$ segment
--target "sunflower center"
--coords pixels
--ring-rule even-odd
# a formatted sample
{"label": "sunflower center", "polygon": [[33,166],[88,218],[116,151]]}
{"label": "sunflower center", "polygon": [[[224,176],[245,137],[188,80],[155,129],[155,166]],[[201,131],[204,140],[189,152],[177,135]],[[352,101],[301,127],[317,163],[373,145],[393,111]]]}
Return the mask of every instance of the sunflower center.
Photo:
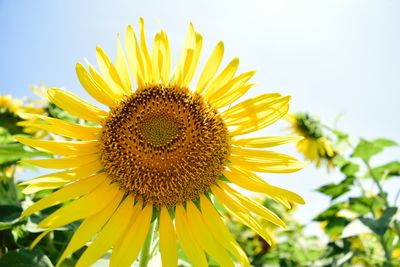
{"label": "sunflower center", "polygon": [[150,113],[148,117],[143,119],[142,125],[139,125],[139,129],[140,137],[148,143],[148,144],[156,147],[166,145],[171,142],[175,139],[179,138],[179,135],[181,128],[178,121],[173,117],[166,114],[161,113],[157,113],[151,114]]}
{"label": "sunflower center", "polygon": [[104,168],[111,180],[119,185],[122,190],[145,203],[151,203],[156,206],[173,206],[197,199],[202,194],[208,191],[221,175],[226,162],[226,157],[229,151],[228,132],[218,112],[207,103],[199,94],[191,92],[187,89],[172,86],[156,85],[140,89],[122,101],[114,108],[110,112],[104,123],[100,143],[101,158]]}

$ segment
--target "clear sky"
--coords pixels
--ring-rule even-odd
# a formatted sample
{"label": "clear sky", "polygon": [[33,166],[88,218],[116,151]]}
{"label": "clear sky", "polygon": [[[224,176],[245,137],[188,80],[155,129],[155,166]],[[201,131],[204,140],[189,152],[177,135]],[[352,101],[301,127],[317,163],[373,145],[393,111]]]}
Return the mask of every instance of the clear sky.
{"label": "clear sky", "polygon": [[[28,86],[42,82],[51,87],[64,87],[88,99],[75,76],[75,63],[86,58],[95,64],[95,47],[98,43],[113,57],[115,53],[115,39],[117,32],[124,33],[126,26],[131,23],[137,29],[139,16],[145,17],[148,41],[160,27],[165,28],[169,36],[176,61],[189,21],[193,22],[197,31],[203,34],[204,39],[202,64],[214,45],[221,39],[225,42],[226,55],[225,62],[237,55],[241,60],[241,71],[254,69],[258,72],[253,80],[259,84],[248,96],[275,91],[292,95],[292,111],[309,111],[318,115],[327,122],[333,121],[337,114],[344,113],[339,127],[355,136],[371,138],[383,136],[399,141],[400,89],[400,0],[363,0],[267,1],[199,0],[139,1],[127,0],[101,1],[97,0],[85,1],[76,0],[62,1],[0,0],[0,48],[2,59],[0,66],[0,94],[12,94],[17,97],[31,96]],[[325,171],[316,171],[310,166],[303,171],[289,175],[265,175],[271,183],[289,188],[306,197],[307,206],[300,208],[297,217],[305,223],[329,204],[328,199],[312,190],[320,185],[341,178],[336,174],[326,175]],[[262,132],[266,134],[285,134],[286,124],[282,124]],[[389,154],[398,158],[399,150],[391,150]],[[399,182],[392,182],[393,188],[400,188]],[[283,149],[296,153],[290,146]]]}

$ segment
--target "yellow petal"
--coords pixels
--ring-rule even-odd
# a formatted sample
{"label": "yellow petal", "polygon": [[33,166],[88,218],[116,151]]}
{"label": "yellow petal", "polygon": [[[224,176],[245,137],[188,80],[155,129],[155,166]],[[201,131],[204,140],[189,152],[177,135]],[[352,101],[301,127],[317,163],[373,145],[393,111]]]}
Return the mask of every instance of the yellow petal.
{"label": "yellow petal", "polygon": [[119,190],[117,186],[112,184],[105,183],[100,186],[93,191],[86,195],[72,202],[67,205],[62,207],[50,215],[40,222],[38,226],[41,228],[46,228],[50,227],[54,228],[59,227],[80,219],[85,218],[94,214],[102,210],[105,206],[109,204],[111,200],[115,197]]}
{"label": "yellow petal", "polygon": [[238,139],[234,139],[230,140],[231,144],[237,146],[241,147],[258,148],[266,148],[281,145],[292,142],[296,142],[300,141],[303,137],[297,136],[266,136],[262,137],[248,138]]}
{"label": "yellow petal", "polygon": [[163,55],[161,51],[161,44],[162,46],[161,40],[160,33],[157,33],[154,38],[152,52],[152,78],[154,83],[158,83],[160,80],[160,75],[162,71],[163,63]]}
{"label": "yellow petal", "polygon": [[299,170],[307,165],[303,162],[299,161],[295,158],[288,155],[283,154],[271,151],[259,150],[252,150],[239,148],[235,147],[231,147],[231,154],[229,158],[232,163],[241,166],[245,167],[249,170],[257,172],[287,173],[294,172]]}
{"label": "yellow petal", "polygon": [[187,204],[187,218],[189,227],[198,244],[212,257],[222,266],[229,266],[234,267],[232,260],[229,255],[225,250],[213,237],[210,233],[204,222],[198,209],[190,200]]}
{"label": "yellow petal", "polygon": [[125,36],[125,49],[126,51],[128,64],[135,79],[138,86],[138,87],[142,87],[145,83],[144,74],[144,66],[142,56],[140,52],[140,50],[133,27],[130,24],[127,28]]}
{"label": "yellow petal", "polygon": [[130,267],[132,263],[137,257],[145,240],[148,233],[151,222],[153,205],[146,205],[144,208],[134,220],[134,222],[131,222],[127,230],[127,231],[115,245],[110,261],[110,266],[121,267]]}
{"label": "yellow petal", "polygon": [[215,75],[219,67],[223,57],[224,53],[224,47],[223,42],[219,42],[208,59],[205,65],[201,74],[195,91],[201,94]]}
{"label": "yellow petal", "polygon": [[239,86],[233,90],[229,90],[232,92],[230,94],[226,95],[224,96],[226,97],[221,97],[216,101],[213,102],[213,106],[218,109],[224,107],[233,103],[238,99],[241,97],[253,87],[257,84],[252,83],[248,84],[248,83],[241,86]]}
{"label": "yellow petal", "polygon": [[[218,102],[233,94],[237,91],[241,89],[254,75],[256,71],[251,71],[239,75],[228,82],[224,85],[220,87],[215,89],[214,92],[211,92],[207,99],[212,103],[214,107],[219,108],[220,106]],[[244,93],[247,91],[243,92]]]}
{"label": "yellow petal", "polygon": [[235,201],[238,207],[239,206],[244,208],[244,210],[248,209],[247,210],[254,213],[267,220],[274,224],[283,228],[286,228],[286,224],[274,213],[270,210],[257,202],[248,198],[236,191],[232,188],[228,186],[225,182],[220,182],[218,184],[225,194]]}
{"label": "yellow petal", "polygon": [[167,208],[163,207],[161,209],[159,225],[159,236],[160,250],[162,262],[162,266],[177,266],[178,262],[178,256],[176,242],[176,235],[174,227],[170,216],[168,212]]}
{"label": "yellow petal", "polygon": [[271,237],[267,230],[261,226],[247,210],[241,206],[236,203],[234,199],[225,194],[223,190],[222,190],[217,186],[212,186],[211,190],[218,200],[226,210],[230,213],[232,217],[236,218],[239,222],[247,226],[261,236],[265,241],[271,245],[273,242]]}
{"label": "yellow petal", "polygon": [[229,165],[230,171],[225,171],[224,174],[230,181],[246,189],[256,192],[264,193],[274,198],[278,198],[287,199],[293,202],[304,204],[304,199],[296,193],[277,187],[271,185],[266,182],[252,172],[248,171],[233,165]]}
{"label": "yellow petal", "polygon": [[50,229],[49,229],[43,232],[38,236],[34,239],[34,240],[30,245],[30,249],[32,249],[33,250],[36,245],[50,232],[55,229],[52,228]]}
{"label": "yellow petal", "polygon": [[261,129],[275,122],[287,113],[289,106],[290,97],[281,97],[278,93],[278,97],[274,94],[266,94],[258,97],[247,100],[233,107],[228,109],[221,114],[227,126],[231,127],[235,126],[235,128],[230,130],[230,134],[231,136],[248,133],[254,131]]}
{"label": "yellow petal", "polygon": [[26,187],[22,192],[25,194],[31,194],[44,190],[54,189],[58,188],[62,186],[67,182],[63,181],[56,181],[52,180],[51,182],[43,182],[32,184]]}
{"label": "yellow petal", "polygon": [[116,61],[115,65],[120,78],[121,78],[122,83],[125,94],[129,94],[128,95],[132,93],[132,87],[131,80],[128,67],[123,50],[120,40],[119,35],[117,38],[117,50]]}
{"label": "yellow petal", "polygon": [[187,219],[183,205],[177,205],[176,208],[175,214],[176,230],[179,241],[185,254],[189,259],[194,266],[208,266],[208,264],[204,252],[194,241],[188,224]]}
{"label": "yellow petal", "polygon": [[76,267],[84,267],[89,266],[94,263],[97,259],[101,258],[107,251],[110,248],[115,244],[119,237],[125,234],[127,229],[128,229],[130,220],[136,215],[139,208],[138,205],[134,206],[134,202],[133,198],[129,196],[124,200],[115,212],[108,222],[103,228],[89,247],[85,251],[77,262]]}
{"label": "yellow petal", "polygon": [[80,167],[70,170],[43,175],[36,178],[21,182],[19,185],[29,185],[36,184],[44,182],[50,182],[54,181],[67,183],[77,179],[84,178],[101,170],[103,167],[99,161],[95,161],[90,163],[81,165]]}
{"label": "yellow petal", "polygon": [[[195,47],[193,51],[193,55],[190,57],[190,59],[185,62],[183,74],[183,86],[185,87],[189,87],[191,82],[193,78],[198,65],[202,47],[202,37],[200,34],[196,33]],[[189,59],[189,58],[188,56],[187,59]]]}
{"label": "yellow petal", "polygon": [[64,121],[39,115],[34,116],[28,116],[39,120],[31,121],[22,121],[17,123],[17,125],[22,126],[34,127],[40,129],[54,133],[60,135],[67,137],[80,139],[89,140],[97,139],[100,132],[101,128],[97,127],[82,125],[71,123]]}
{"label": "yellow petal", "polygon": [[214,93],[229,82],[235,74],[238,68],[239,64],[239,60],[238,58],[234,58],[218,76],[212,81],[211,81],[209,86],[206,90],[204,95],[207,99]]}
{"label": "yellow petal", "polygon": [[25,210],[22,214],[22,216],[29,216],[34,213],[55,205],[80,196],[85,195],[89,193],[107,179],[106,175],[102,173],[83,180],[79,180],[43,198],[36,202]]}
{"label": "yellow petal", "polygon": [[119,205],[124,194],[119,193],[114,199],[110,201],[110,204],[106,206],[103,210],[93,215],[88,217],[83,221],[75,232],[68,245],[59,259],[57,265],[57,267],[61,265],[62,261],[68,256],[86,244],[106,223],[110,218]]}
{"label": "yellow petal", "polygon": [[59,89],[51,88],[47,90],[48,96],[51,102],[52,102],[61,108],[74,115],[78,117],[86,120],[100,123],[108,114],[106,112],[73,94],[69,92]]}
{"label": "yellow petal", "polygon": [[94,66],[87,62],[88,68],[89,68],[89,72],[93,79],[98,85],[101,89],[102,87],[104,91],[110,92],[108,93],[114,97],[114,102],[117,103],[123,98],[124,94],[129,94],[124,91],[119,87],[115,85],[116,84],[105,77],[96,70]]}
{"label": "yellow petal", "polygon": [[266,93],[268,94],[263,94],[256,97],[251,98],[241,102],[235,105],[230,107],[222,113],[223,117],[226,119],[230,119],[239,117],[243,116],[243,113],[247,113],[250,110],[254,110],[261,107],[265,109],[273,104],[282,102],[282,100],[283,96],[281,94],[277,93]]}
{"label": "yellow petal", "polygon": [[87,177],[99,171],[103,168],[100,163],[96,161],[88,164],[81,165],[80,167],[73,169],[70,170],[53,173],[43,175],[36,178],[21,182],[19,185],[26,185],[39,183],[44,182],[50,182],[53,180],[61,181],[65,181],[66,183],[79,179]]}
{"label": "yellow petal", "polygon": [[[189,26],[185,39],[183,47],[179,56],[174,75],[173,79],[174,83],[178,85],[178,86],[185,87],[183,83],[184,77],[184,71],[185,63],[187,64],[185,65],[190,65],[191,60],[193,56],[193,52],[196,48],[196,33],[195,31],[192,23],[190,23]],[[189,59],[187,59],[188,57],[189,55]]]}
{"label": "yellow petal", "polygon": [[98,154],[87,154],[89,155],[75,156],[67,157],[63,158],[43,159],[32,159],[22,160],[22,162],[32,164],[43,168],[60,169],[66,169],[79,167],[79,166],[93,162],[97,160],[100,160]]}
{"label": "yellow petal", "polygon": [[97,152],[98,141],[56,141],[40,140],[23,137],[19,136],[15,138],[21,143],[35,148],[39,150],[44,152],[62,155],[79,155],[92,154]]}
{"label": "yellow petal", "polygon": [[139,21],[140,39],[140,48],[145,68],[145,81],[153,81],[152,77],[152,63],[151,59],[146,40],[144,26],[144,19],[140,17]]}
{"label": "yellow petal", "polygon": [[115,66],[114,66],[112,62],[103,49],[99,46],[97,46],[96,49],[96,58],[102,74],[104,79],[107,83],[113,90],[115,92],[119,95],[122,95],[129,90],[128,88],[124,88],[124,84],[123,84]]}
{"label": "yellow petal", "polygon": [[208,200],[206,196],[202,195],[201,194],[200,199],[201,215],[209,230],[215,239],[223,246],[234,255],[237,260],[239,260],[242,265],[246,267],[251,266],[246,255],[239,245],[234,239],[225,225],[221,218],[221,216],[216,210],[209,200]]}
{"label": "yellow petal", "polygon": [[297,160],[294,157],[284,154],[272,151],[257,149],[252,149],[236,147],[231,147],[230,151],[232,155],[236,155],[251,160],[257,161],[257,160],[261,161],[268,160],[272,161],[277,160]]}
{"label": "yellow petal", "polygon": [[81,84],[90,95],[99,102],[110,107],[114,107],[117,103],[115,96],[112,91],[107,90],[107,87],[101,87],[91,75],[83,66],[82,64],[78,63],[76,65],[76,72],[78,77]]}
{"label": "yellow petal", "polygon": [[171,65],[171,49],[169,43],[168,37],[165,31],[161,31],[160,33],[161,47],[160,45],[163,61],[161,62],[163,62],[160,73],[161,75],[161,79],[164,84],[168,83],[170,79]]}

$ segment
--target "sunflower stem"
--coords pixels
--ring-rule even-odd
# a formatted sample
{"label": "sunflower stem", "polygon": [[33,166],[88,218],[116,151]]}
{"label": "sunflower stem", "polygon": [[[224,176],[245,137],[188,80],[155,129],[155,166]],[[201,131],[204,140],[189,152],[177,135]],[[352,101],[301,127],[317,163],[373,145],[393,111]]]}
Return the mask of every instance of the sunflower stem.
{"label": "sunflower stem", "polygon": [[139,267],[147,267],[148,263],[150,260],[152,256],[150,252],[153,235],[155,228],[156,224],[154,221],[150,226],[150,228],[142,249],[141,254],[139,265]]}

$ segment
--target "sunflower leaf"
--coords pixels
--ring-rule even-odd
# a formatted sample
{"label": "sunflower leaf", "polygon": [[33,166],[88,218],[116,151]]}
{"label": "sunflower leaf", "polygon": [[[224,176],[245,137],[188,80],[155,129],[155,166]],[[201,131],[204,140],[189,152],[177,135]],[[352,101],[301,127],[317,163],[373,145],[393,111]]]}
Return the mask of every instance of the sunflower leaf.
{"label": "sunflower leaf", "polygon": [[369,227],[372,231],[378,235],[382,235],[386,232],[393,217],[396,213],[397,211],[397,207],[388,207],[384,212],[380,218],[376,220],[374,219],[362,217],[361,216],[360,220],[363,224]]}
{"label": "sunflower leaf", "polygon": [[348,176],[338,184],[332,183],[323,186],[316,189],[317,191],[329,196],[331,196],[331,200],[333,200],[349,191],[356,177],[352,176]]}
{"label": "sunflower leaf", "polygon": [[15,224],[19,222],[20,218],[20,215],[22,211],[22,208],[18,206],[10,205],[0,205],[0,230],[11,229]]}
{"label": "sunflower leaf", "polygon": [[400,162],[398,161],[393,161],[386,164],[373,168],[372,171],[373,175],[379,179],[380,179],[383,177],[389,178],[390,177],[396,176],[400,176]]}
{"label": "sunflower leaf", "polygon": [[376,143],[368,141],[362,138],[354,150],[353,154],[351,156],[355,158],[360,158],[366,161],[369,161],[371,157],[382,152],[383,151],[385,146],[383,146],[378,142]]}
{"label": "sunflower leaf", "polygon": [[0,266],[26,267],[28,266],[43,267],[52,267],[53,265],[48,257],[42,252],[38,250],[22,249],[17,249],[19,250],[12,251],[4,255],[0,259]]}

